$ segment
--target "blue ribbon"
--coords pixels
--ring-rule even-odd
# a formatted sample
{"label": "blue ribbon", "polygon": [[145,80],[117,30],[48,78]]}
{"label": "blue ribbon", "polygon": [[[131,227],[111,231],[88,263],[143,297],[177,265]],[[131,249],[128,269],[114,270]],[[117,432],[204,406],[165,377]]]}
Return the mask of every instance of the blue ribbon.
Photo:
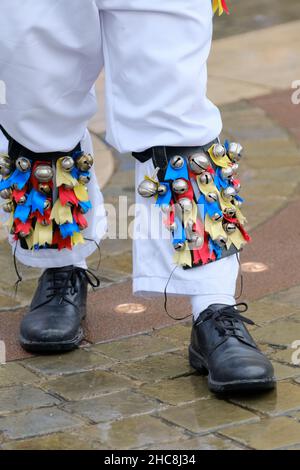
{"label": "blue ribbon", "polygon": [[184,159],[184,163],[182,167],[182,168],[177,169],[172,167],[170,162],[169,162],[165,176],[165,180],[174,180],[180,178],[182,178],[188,180],[188,170],[187,163]]}
{"label": "blue ribbon", "polygon": [[79,201],[79,205],[83,211],[84,214],[88,212],[92,207],[92,205],[90,201]]}
{"label": "blue ribbon", "polygon": [[174,219],[175,225],[175,229],[173,235],[173,245],[178,243],[181,242],[185,242],[186,240],[186,236],[184,228],[181,221],[178,217],[175,217],[175,221]]}
{"label": "blue ribbon", "polygon": [[31,170],[29,170],[25,172],[23,172],[18,169],[16,169],[11,176],[10,175],[7,179],[3,179],[0,183],[0,191],[4,189],[6,189],[14,185],[16,185],[19,190],[23,189],[29,179],[31,174]]}
{"label": "blue ribbon", "polygon": [[200,211],[202,218],[203,222],[205,219],[207,213],[210,217],[217,213],[222,216],[222,211],[220,207],[218,202],[208,202],[203,194],[199,197],[198,204],[198,208],[200,205]]}
{"label": "blue ribbon", "polygon": [[34,189],[32,189],[28,197],[26,205],[31,205],[32,211],[33,213],[37,210],[39,211],[41,215],[44,215],[44,205],[47,198],[47,196],[39,192]]}
{"label": "blue ribbon", "polygon": [[17,206],[14,213],[14,219],[18,219],[21,220],[22,223],[26,223],[30,214],[30,205],[29,205],[23,204],[25,205],[17,205]]}
{"label": "blue ribbon", "polygon": [[80,230],[78,226],[75,222],[71,223],[66,223],[59,226],[59,228],[62,238],[64,239],[70,236],[73,236],[75,232],[80,232]]}
{"label": "blue ribbon", "polygon": [[223,249],[218,245],[210,238],[209,241],[209,245],[210,251],[214,251],[218,260],[219,259],[223,256],[222,255]]}
{"label": "blue ribbon", "polygon": [[163,185],[167,187],[167,192],[163,195],[159,195],[155,204],[160,206],[163,205],[169,205],[170,202],[172,197],[172,193],[170,187],[170,183],[166,182],[162,182],[164,183],[160,183],[160,185]]}

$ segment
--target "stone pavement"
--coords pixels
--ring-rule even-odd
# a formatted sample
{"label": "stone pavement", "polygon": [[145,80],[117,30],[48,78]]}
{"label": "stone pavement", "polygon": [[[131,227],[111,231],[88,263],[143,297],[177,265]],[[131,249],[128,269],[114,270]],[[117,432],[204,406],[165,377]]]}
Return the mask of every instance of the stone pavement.
{"label": "stone pavement", "polygon": [[[131,294],[131,244],[129,240],[105,240],[102,246],[101,276],[103,280],[101,289],[91,294],[86,329],[86,340],[79,350],[62,356],[32,356],[24,354],[17,346],[17,327],[35,284],[39,272],[22,268],[24,279],[16,301],[7,293],[15,278],[8,250],[1,241],[0,266],[6,269],[0,292],[0,340],[5,340],[8,364],[0,366],[0,449],[267,449],[300,449],[300,366],[300,259],[299,241],[300,179],[300,107],[291,103],[292,81],[300,78],[300,68],[296,41],[300,25],[300,9],[297,0],[290,0],[287,5],[278,0],[239,2],[231,1],[236,13],[227,18],[222,18],[215,23],[216,38],[210,62],[210,97],[220,105],[224,121],[224,137],[240,140],[245,146],[246,154],[243,164],[243,194],[247,201],[246,211],[254,241],[242,256],[244,283],[243,300],[250,301],[250,317],[256,322],[251,332],[273,362],[278,380],[278,390],[255,396],[235,395],[219,399],[209,394],[205,377],[201,377],[190,368],[187,359],[190,321],[174,324],[163,312],[162,299],[134,298]],[[104,143],[104,119],[101,111],[90,124],[96,146],[96,153],[108,162],[104,192],[107,202],[117,204],[119,194],[128,196],[129,204],[134,200],[134,162],[129,155],[115,155]],[[170,299],[170,309],[178,316],[190,309],[186,299]],[[103,77],[98,84],[100,103],[103,99]],[[92,265],[97,262],[96,254],[91,260]]]}

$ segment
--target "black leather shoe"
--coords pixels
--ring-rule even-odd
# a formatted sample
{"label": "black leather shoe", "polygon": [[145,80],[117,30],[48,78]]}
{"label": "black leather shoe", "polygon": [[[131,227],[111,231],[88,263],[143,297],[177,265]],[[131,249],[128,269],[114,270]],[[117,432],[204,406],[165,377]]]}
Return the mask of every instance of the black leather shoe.
{"label": "black leather shoe", "polygon": [[[222,393],[230,391],[247,391],[274,388],[276,383],[272,364],[257,347],[253,339],[243,323],[255,324],[240,314],[248,309],[246,304],[242,303],[232,306],[214,304],[207,308],[193,325],[191,339],[191,344],[189,348],[190,365],[202,374],[208,374],[208,381],[209,389],[216,393]],[[236,307],[244,307],[241,313]]]}
{"label": "black leather shoe", "polygon": [[98,287],[100,282],[91,272],[74,266],[69,266],[61,268],[55,268],[47,269],[40,278],[39,283],[31,304],[29,313],[22,319],[20,330],[20,342],[23,348],[29,351],[38,352],[52,352],[69,351],[76,348],[83,338],[83,331],[81,327],[81,322],[86,314],[87,288],[89,283],[94,287]]}

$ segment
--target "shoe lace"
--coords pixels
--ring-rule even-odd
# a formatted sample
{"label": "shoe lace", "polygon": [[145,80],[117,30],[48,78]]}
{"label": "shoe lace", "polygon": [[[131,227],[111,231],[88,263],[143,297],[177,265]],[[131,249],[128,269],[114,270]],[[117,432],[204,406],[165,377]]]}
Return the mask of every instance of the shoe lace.
{"label": "shoe lace", "polygon": [[60,305],[64,301],[68,301],[67,296],[69,294],[73,295],[78,293],[77,278],[80,272],[84,276],[88,283],[94,289],[100,286],[100,281],[96,275],[90,270],[77,267],[73,267],[73,268],[67,271],[61,271],[53,270],[48,273],[50,277],[46,297],[48,302],[57,296],[61,296],[59,301]]}
{"label": "shoe lace", "polygon": [[212,320],[215,327],[222,337],[235,337],[238,339],[244,339],[244,334],[240,327],[241,327],[241,321],[250,325],[255,325],[255,323],[250,319],[240,314],[248,311],[248,306],[246,303],[242,302],[234,305],[224,307],[216,311],[208,309],[203,318],[201,318],[201,314],[197,324],[204,323],[209,320]]}

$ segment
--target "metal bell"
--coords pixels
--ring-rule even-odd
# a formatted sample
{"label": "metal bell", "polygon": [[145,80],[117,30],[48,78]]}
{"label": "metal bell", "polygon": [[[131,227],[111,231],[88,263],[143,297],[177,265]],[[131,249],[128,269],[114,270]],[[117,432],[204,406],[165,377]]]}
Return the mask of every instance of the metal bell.
{"label": "metal bell", "polygon": [[48,210],[51,206],[51,201],[47,199],[46,199],[44,203],[44,210]]}
{"label": "metal bell", "polygon": [[210,203],[213,203],[218,201],[218,196],[216,192],[209,192],[209,193],[205,195],[206,201]]}
{"label": "metal bell", "polygon": [[23,231],[18,232],[18,236],[19,238],[23,238],[23,239],[27,237],[31,234],[32,230],[32,229],[27,233]]}
{"label": "metal bell", "polygon": [[142,181],[138,187],[138,193],[143,197],[148,198],[154,196],[156,193],[157,195],[157,184],[150,180],[145,179],[145,180]]}
{"label": "metal bell", "polygon": [[14,210],[14,205],[12,201],[11,201],[9,202],[8,202],[2,206],[4,212],[9,213],[13,212]]}
{"label": "metal bell", "polygon": [[31,167],[31,163],[29,159],[25,157],[19,157],[16,161],[16,167],[19,171],[24,172],[25,172],[29,171]]}
{"label": "metal bell", "polygon": [[214,157],[219,158],[221,158],[225,156],[226,152],[225,147],[223,145],[219,144],[215,144],[212,150]]}
{"label": "metal bell", "polygon": [[229,178],[233,176],[234,172],[231,166],[230,166],[226,168],[222,168],[221,171],[221,172],[223,179],[225,179]]}
{"label": "metal bell", "polygon": [[202,153],[198,153],[192,154],[189,158],[189,165],[191,170],[196,174],[200,174],[204,172],[209,167],[210,163],[210,162],[207,156],[204,152]]}
{"label": "metal bell", "polygon": [[203,184],[209,184],[211,183],[213,179],[211,174],[207,172],[205,172],[201,174],[199,178],[200,178],[200,182]]}
{"label": "metal bell", "polygon": [[230,218],[234,218],[236,215],[236,209],[233,207],[228,207],[224,209],[224,214]]}
{"label": "metal bell", "polygon": [[202,247],[203,243],[204,243],[204,239],[201,235],[197,234],[194,234],[189,241],[190,243],[190,248],[198,248]]}
{"label": "metal bell", "polygon": [[10,158],[6,156],[2,155],[0,157],[0,173],[2,176],[6,176],[10,174],[12,169],[12,164]]}
{"label": "metal bell", "polygon": [[19,205],[24,205],[26,202],[27,198],[24,194],[23,196],[21,196],[17,203]]}
{"label": "metal bell", "polygon": [[167,193],[168,189],[166,185],[162,184],[160,184],[157,189],[157,193],[161,196],[165,195]]}
{"label": "metal bell", "polygon": [[184,164],[184,158],[178,155],[174,155],[170,160],[170,164],[173,169],[180,169],[182,168]]}
{"label": "metal bell", "polygon": [[229,238],[225,235],[219,235],[216,239],[212,240],[219,246],[222,247],[222,248],[226,246],[228,239]]}
{"label": "metal bell", "polygon": [[72,157],[71,156],[67,156],[63,158],[61,162],[61,166],[64,171],[69,172],[74,168],[75,164],[75,163]]}
{"label": "metal bell", "polygon": [[38,165],[34,171],[34,175],[37,180],[42,183],[46,183],[52,180],[53,176],[53,170],[51,166],[47,165]]}
{"label": "metal bell", "polygon": [[233,187],[230,186],[228,187],[222,191],[222,195],[224,199],[230,199],[235,196],[236,196],[237,192],[236,191]]}
{"label": "metal bell", "polygon": [[42,226],[48,226],[52,223],[51,222],[46,220],[47,219],[43,219],[41,223]]}
{"label": "metal bell", "polygon": [[78,177],[80,183],[83,184],[88,184],[91,178],[89,175],[79,175],[79,179]]}
{"label": "metal bell", "polygon": [[242,201],[235,199],[233,202],[236,207],[239,208],[242,206]]}
{"label": "metal bell", "polygon": [[38,190],[42,193],[47,195],[50,194],[51,190],[51,187],[46,183],[39,183],[38,188]]}
{"label": "metal bell", "polygon": [[233,163],[231,169],[232,167],[233,174],[237,174],[239,168],[239,164],[237,163]]}
{"label": "metal bell", "polygon": [[234,188],[237,194],[240,190],[241,189],[241,185],[239,181],[235,181],[235,184],[233,180],[231,180],[231,184],[232,183]]}
{"label": "metal bell", "polygon": [[188,184],[186,180],[180,178],[173,181],[172,186],[173,191],[177,194],[181,194],[185,193],[188,189]]}
{"label": "metal bell", "polygon": [[233,142],[229,144],[228,155],[231,160],[235,162],[240,160],[242,156],[243,148],[239,143],[235,143]]}
{"label": "metal bell", "polygon": [[190,199],[186,198],[181,198],[178,202],[179,205],[183,211],[184,212],[189,212],[191,211],[193,207],[192,202]]}
{"label": "metal bell", "polygon": [[230,234],[231,233],[235,232],[237,227],[236,226],[235,224],[231,223],[225,223],[224,226],[224,230],[228,233]]}
{"label": "metal bell", "polygon": [[177,251],[183,251],[185,248],[185,242],[177,242],[177,243],[173,245],[174,249]]}
{"label": "metal bell", "polygon": [[82,171],[89,171],[93,165],[94,161],[93,157],[89,154],[84,154],[76,160],[76,164],[78,168]]}
{"label": "metal bell", "polygon": [[174,223],[171,223],[168,227],[169,230],[173,232],[176,230],[177,226],[176,222],[172,222]]}
{"label": "metal bell", "polygon": [[171,206],[168,204],[164,204],[160,205],[160,208],[163,213],[168,214],[169,214],[169,213],[171,210]]}
{"label": "metal bell", "polygon": [[221,214],[217,212],[211,216],[212,220],[216,222],[218,222],[222,220],[223,218],[223,214]]}
{"label": "metal bell", "polygon": [[0,196],[1,198],[7,200],[5,199],[10,199],[12,195],[12,191],[11,188],[6,188],[8,189],[2,189],[4,190],[0,191]]}

